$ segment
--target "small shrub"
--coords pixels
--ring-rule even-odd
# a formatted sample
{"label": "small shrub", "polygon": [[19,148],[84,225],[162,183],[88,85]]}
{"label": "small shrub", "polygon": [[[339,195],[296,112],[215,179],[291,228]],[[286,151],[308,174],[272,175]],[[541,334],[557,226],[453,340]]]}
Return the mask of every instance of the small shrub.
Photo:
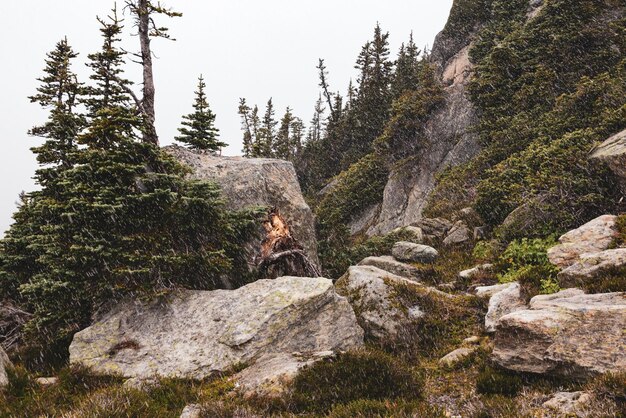
{"label": "small shrub", "polygon": [[601,293],[622,292],[626,291],[626,267],[615,267],[603,272],[602,275],[591,280],[586,280],[581,283],[581,286],[586,293]]}
{"label": "small shrub", "polygon": [[326,413],[336,404],[346,404],[358,400],[409,399],[419,398],[422,390],[422,381],[413,370],[387,354],[377,351],[356,351],[343,354],[332,360],[317,363],[303,370],[295,379],[292,385],[291,402],[296,412],[307,412]]}
{"label": "small shrub", "polygon": [[479,241],[475,246],[472,252],[472,257],[473,255],[475,261],[484,263],[488,262],[492,262],[496,261],[502,252],[501,244],[498,241],[493,240],[489,241]]}
{"label": "small shrub", "polygon": [[364,400],[358,400],[345,405],[336,405],[329,414],[329,418],[368,418],[372,417],[407,418],[419,417],[438,418],[442,418],[446,416],[444,412],[438,407],[429,405],[423,402]]}
{"label": "small shrub", "polygon": [[518,375],[498,370],[488,366],[486,366],[477,377],[476,386],[477,392],[483,394],[487,394],[511,396],[515,396],[521,390],[523,383],[522,379]]}

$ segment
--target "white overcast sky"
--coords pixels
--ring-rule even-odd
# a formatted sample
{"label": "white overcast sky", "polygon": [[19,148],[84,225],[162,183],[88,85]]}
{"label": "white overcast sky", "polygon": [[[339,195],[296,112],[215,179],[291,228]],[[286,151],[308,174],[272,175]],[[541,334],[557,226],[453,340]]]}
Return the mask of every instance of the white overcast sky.
{"label": "white overcast sky", "polygon": [[[240,121],[237,113],[238,99],[245,96],[250,103],[262,107],[273,96],[278,118],[288,105],[306,122],[310,119],[318,93],[316,65],[318,58],[325,58],[332,88],[344,92],[350,79],[355,76],[353,66],[362,45],[370,38],[377,22],[389,33],[393,55],[413,30],[415,41],[420,47],[432,45],[435,36],[444,26],[453,0],[170,0],[167,4],[185,15],[181,18],[160,22],[169,27],[176,42],[154,41],[157,99],[157,126],[162,144],[168,144],[177,133],[181,114],[189,113],[198,74],[202,73],[206,80],[210,105],[217,115],[216,125],[221,131],[221,139],[230,145],[224,153],[237,156],[241,147]],[[41,76],[46,53],[65,35],[80,56],[74,68],[85,81],[89,75],[83,63],[87,54],[98,50],[100,41],[96,14],[104,18],[113,5],[113,0],[2,0],[2,12],[0,17],[0,172],[0,235],[10,224],[18,193],[36,188],[32,179],[36,165],[29,148],[39,143],[25,134],[29,128],[44,121],[47,115],[27,99],[38,85],[36,78]],[[131,23],[128,19],[124,43],[129,50],[136,50],[136,38],[129,36]],[[140,81],[137,66],[130,66],[128,74],[136,83]]]}

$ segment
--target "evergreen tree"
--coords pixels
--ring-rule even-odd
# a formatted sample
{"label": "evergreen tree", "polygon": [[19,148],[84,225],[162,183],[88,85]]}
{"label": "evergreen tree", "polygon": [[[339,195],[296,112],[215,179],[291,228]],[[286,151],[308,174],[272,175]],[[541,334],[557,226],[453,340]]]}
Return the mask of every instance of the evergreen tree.
{"label": "evergreen tree", "polygon": [[323,122],[325,109],[323,103],[322,95],[320,94],[318,99],[315,105],[313,117],[312,117],[307,138],[307,142],[313,143],[317,143],[321,141],[323,134],[324,124]]}
{"label": "evergreen tree", "polygon": [[29,98],[31,102],[39,104],[42,108],[50,110],[48,121],[43,125],[34,127],[29,131],[30,135],[44,138],[45,142],[40,146],[31,149],[36,154],[38,163],[43,166],[37,173],[37,182],[44,187],[49,179],[61,170],[73,166],[72,157],[76,149],[76,137],[84,125],[84,118],[75,112],[83,86],[77,81],[77,77],[71,68],[71,63],[79,55],[73,51],[66,38],[56,44],[55,50],[47,54],[46,65],[44,71],[45,75],[38,80],[42,83],[37,89],[37,93]]}
{"label": "evergreen tree", "polygon": [[419,57],[421,52],[414,43],[413,34],[411,33],[408,44],[402,44],[398,56],[396,63],[396,67],[391,84],[391,89],[393,98],[396,99],[400,98],[405,92],[417,89],[419,78]]}
{"label": "evergreen tree", "polygon": [[253,141],[252,128],[250,116],[251,109],[247,104],[245,98],[240,98],[240,101],[238,109],[238,113],[241,119],[241,127],[243,131],[243,145],[242,152],[245,157],[251,157],[253,152]]}
{"label": "evergreen tree", "polygon": [[303,121],[298,117],[294,117],[292,120],[290,130],[291,133],[290,138],[290,143],[292,148],[292,152],[294,159],[301,155],[302,151],[303,141],[304,136],[305,128]]}
{"label": "evergreen tree", "polygon": [[290,161],[293,159],[293,150],[291,140],[291,130],[294,119],[291,109],[287,107],[286,111],[280,123],[280,126],[276,135],[276,138],[273,144],[273,156],[276,158],[282,159]]}
{"label": "evergreen tree", "polygon": [[278,123],[274,118],[275,116],[275,112],[272,98],[270,98],[267,104],[266,109],[259,132],[259,139],[260,143],[259,148],[261,157],[271,158],[273,155],[273,146],[276,136],[276,127]]}
{"label": "evergreen tree", "polygon": [[214,152],[220,151],[226,144],[218,140],[219,131],[214,125],[216,116],[210,109],[205,92],[206,85],[202,76],[199,77],[195,101],[193,106],[194,112],[183,117],[182,127],[178,129],[181,135],[175,138],[178,141],[187,144],[191,149],[200,150],[206,150]]}
{"label": "evergreen tree", "polygon": [[252,150],[251,157],[256,158],[263,156],[264,147],[262,135],[261,121],[259,115],[259,109],[256,104],[250,113],[250,122],[252,133]]}

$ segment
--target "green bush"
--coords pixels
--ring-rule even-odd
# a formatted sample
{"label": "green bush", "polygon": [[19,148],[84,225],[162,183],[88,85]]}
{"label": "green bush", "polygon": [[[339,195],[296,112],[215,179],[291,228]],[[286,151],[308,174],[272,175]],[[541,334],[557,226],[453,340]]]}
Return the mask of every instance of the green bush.
{"label": "green bush", "polygon": [[523,382],[521,378],[511,372],[507,372],[486,366],[479,374],[476,381],[476,389],[478,393],[483,394],[498,395],[513,396],[517,395],[522,388]]}
{"label": "green bush", "polygon": [[507,283],[516,281],[520,283],[523,295],[529,298],[537,294],[548,294],[560,291],[556,277],[558,272],[558,268],[551,264],[547,255],[547,250],[557,244],[556,240],[553,236],[545,239],[534,238],[534,239],[525,238],[511,242],[507,248],[499,258],[496,264],[497,271],[500,271],[498,278],[501,283]]}
{"label": "green bush", "polygon": [[317,363],[305,369],[296,376],[291,388],[291,403],[296,412],[328,413],[335,405],[344,404],[359,400],[386,400],[403,399],[414,400],[420,398],[422,390],[422,380],[409,366],[382,352],[376,351],[356,351],[343,354],[334,359]]}

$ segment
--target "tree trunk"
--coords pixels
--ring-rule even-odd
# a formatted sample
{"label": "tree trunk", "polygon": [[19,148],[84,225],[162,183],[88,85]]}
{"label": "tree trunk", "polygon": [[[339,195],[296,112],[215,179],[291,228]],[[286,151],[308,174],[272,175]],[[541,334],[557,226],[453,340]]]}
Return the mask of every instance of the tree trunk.
{"label": "tree trunk", "polygon": [[263,223],[267,234],[261,245],[261,250],[258,265],[260,279],[274,279],[278,277],[288,276],[305,277],[320,277],[320,273],[316,266],[312,263],[297,240],[291,236],[289,227],[280,214],[278,210],[274,208],[270,212],[267,220]]}
{"label": "tree trunk", "polygon": [[155,88],[153,74],[152,54],[150,44],[150,9],[149,0],[138,0],[137,14],[138,22],[138,32],[140,40],[141,50],[141,57],[143,69],[143,97],[142,101],[144,116],[144,122],[143,141],[147,143],[158,145],[159,143],[157,132],[155,126]]}

